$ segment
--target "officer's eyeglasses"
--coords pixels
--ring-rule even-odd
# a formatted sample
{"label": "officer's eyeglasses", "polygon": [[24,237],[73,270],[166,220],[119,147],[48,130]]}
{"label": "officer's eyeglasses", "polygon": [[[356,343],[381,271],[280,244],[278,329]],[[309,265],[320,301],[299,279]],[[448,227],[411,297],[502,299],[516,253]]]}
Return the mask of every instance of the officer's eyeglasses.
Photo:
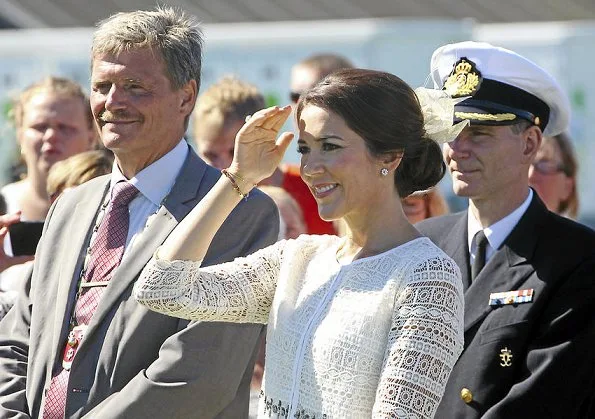
{"label": "officer's eyeglasses", "polygon": [[563,172],[568,175],[566,172],[566,169],[563,164],[550,160],[540,160],[532,162],[532,166],[534,170],[541,174],[547,175],[551,175]]}

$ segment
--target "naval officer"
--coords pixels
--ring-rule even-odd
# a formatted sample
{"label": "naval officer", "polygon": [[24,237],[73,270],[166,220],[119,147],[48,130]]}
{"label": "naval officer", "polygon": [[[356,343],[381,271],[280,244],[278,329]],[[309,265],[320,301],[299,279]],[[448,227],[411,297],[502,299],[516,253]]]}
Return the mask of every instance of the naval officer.
{"label": "naval officer", "polygon": [[595,373],[595,313],[595,232],[549,211],[528,184],[528,170],[544,136],[553,136],[568,128],[570,110],[568,99],[554,78],[536,64],[511,51],[484,43],[464,42],[440,47],[433,53],[431,67],[435,87],[463,100],[455,106],[455,122],[468,120],[469,124],[454,141],[445,144],[443,151],[452,178],[455,195],[470,199],[467,211],[424,221],[417,226],[461,266],[465,290],[465,348],[449,379],[445,394],[438,409],[436,418],[584,418],[589,416]]}

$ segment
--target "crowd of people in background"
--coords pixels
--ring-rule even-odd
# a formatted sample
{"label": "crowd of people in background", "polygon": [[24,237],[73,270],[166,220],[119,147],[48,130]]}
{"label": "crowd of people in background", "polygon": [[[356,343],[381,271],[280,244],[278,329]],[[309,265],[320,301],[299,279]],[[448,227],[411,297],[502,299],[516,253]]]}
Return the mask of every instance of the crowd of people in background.
{"label": "crowd of people in background", "polygon": [[[90,88],[54,75],[41,78],[18,94],[11,111],[19,153],[11,168],[12,181],[0,189],[0,392],[0,417],[79,418],[405,417],[444,418],[589,417],[595,413],[595,357],[590,349],[595,342],[595,231],[579,224],[578,163],[568,128],[570,109],[566,93],[546,71],[513,51],[483,43],[465,42],[441,46],[431,57],[432,99],[446,103],[451,114],[430,114],[423,95],[392,74],[360,69],[346,57],[327,52],[306,57],[291,68],[288,101],[268,107],[256,81],[226,75],[201,91],[202,34],[193,16],[166,6],[152,10],[116,14],[99,23],[92,43]],[[469,199],[469,209],[452,215],[438,183],[446,172],[452,177],[454,195]],[[301,155],[301,164],[283,163],[283,153],[291,141]],[[16,246],[24,233],[37,251],[21,255]],[[426,124],[432,119],[449,126],[436,134]],[[287,119],[295,135],[280,132]],[[184,139],[190,125],[192,142]]]}

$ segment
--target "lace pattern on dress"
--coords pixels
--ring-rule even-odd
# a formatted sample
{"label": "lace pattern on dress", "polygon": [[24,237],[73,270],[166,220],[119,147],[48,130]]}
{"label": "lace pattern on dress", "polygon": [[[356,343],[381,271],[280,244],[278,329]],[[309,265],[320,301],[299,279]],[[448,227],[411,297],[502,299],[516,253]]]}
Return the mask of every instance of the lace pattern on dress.
{"label": "lace pattern on dress", "polygon": [[374,417],[423,418],[432,418],[442,397],[447,379],[462,349],[463,307],[463,297],[460,285],[458,266],[451,260],[443,257],[435,257],[414,265],[411,279],[397,300],[398,310],[394,310],[385,360],[376,398]]}
{"label": "lace pattern on dress", "polygon": [[341,267],[333,258],[340,239],[327,236],[303,236],[298,239],[279,243],[247,257],[213,267],[201,268],[199,263],[150,261],[134,288],[134,296],[144,305],[166,314],[197,320],[269,322],[265,373],[262,385],[267,396],[259,401],[259,418],[301,417],[332,418],[432,418],[443,394],[448,377],[463,347],[463,293],[459,270],[455,263],[426,238],[417,239],[385,253]]}
{"label": "lace pattern on dress", "polygon": [[147,265],[141,274],[143,286],[134,288],[134,297],[152,310],[165,314],[191,320],[212,321],[226,321],[248,323],[266,323],[275,291],[277,278],[282,255],[283,241],[254,253],[248,258],[238,258],[233,261],[210,267],[201,268],[201,262],[183,261],[166,261],[158,258],[158,251]]}

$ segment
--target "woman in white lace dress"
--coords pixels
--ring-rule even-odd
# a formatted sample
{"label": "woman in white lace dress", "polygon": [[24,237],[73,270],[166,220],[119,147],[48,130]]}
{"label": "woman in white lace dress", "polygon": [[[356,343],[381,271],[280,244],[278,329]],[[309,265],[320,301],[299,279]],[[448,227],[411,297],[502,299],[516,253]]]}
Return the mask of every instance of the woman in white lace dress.
{"label": "woman in white lace dress", "polygon": [[259,417],[300,418],[359,418],[372,417],[433,418],[450,372],[461,351],[463,342],[463,301],[459,270],[454,262],[410,224],[402,211],[400,198],[437,184],[445,170],[439,145],[426,137],[422,112],[414,90],[394,75],[370,70],[344,70],[331,75],[301,97],[296,109],[302,176],[316,198],[321,217],[326,220],[344,219],[348,229],[346,237],[304,235],[294,240],[281,241],[250,256],[218,266],[200,267],[213,236],[235,206],[260,180],[269,176],[279,163],[292,138],[292,133],[277,134],[291,112],[290,107],[265,109],[253,115],[237,134],[234,161],[210,192],[177,227],[144,270],[133,292],[138,301],[155,311],[192,320],[268,323],[265,376],[259,406]]}

